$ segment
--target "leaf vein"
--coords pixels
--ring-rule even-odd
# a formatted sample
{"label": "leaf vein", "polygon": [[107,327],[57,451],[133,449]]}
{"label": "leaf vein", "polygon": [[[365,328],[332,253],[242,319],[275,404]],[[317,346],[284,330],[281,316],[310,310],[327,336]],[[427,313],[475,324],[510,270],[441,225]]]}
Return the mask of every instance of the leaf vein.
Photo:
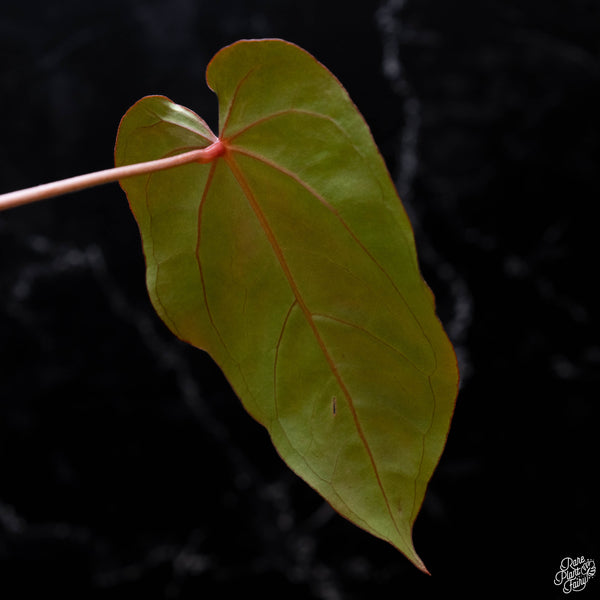
{"label": "leaf vein", "polygon": [[229,124],[229,120],[231,116],[233,107],[234,106],[239,93],[242,88],[247,82],[250,77],[254,72],[261,67],[255,66],[248,71],[240,80],[236,86],[227,109],[227,112],[223,121],[223,125],[220,129],[220,137],[224,137],[227,128]]}
{"label": "leaf vein", "polygon": [[389,282],[401,300],[429,345],[434,361],[432,373],[437,369],[437,359],[433,350],[433,345],[411,307],[398,287],[392,278],[386,270],[366,247],[354,232],[336,208],[329,203],[321,194],[301,178],[295,173],[261,155],[252,152],[238,147],[230,148],[231,150],[257,160],[292,179],[303,188],[330,212],[331,212],[361,249],[386,278]]}
{"label": "leaf vein", "polygon": [[403,537],[402,531],[397,523],[396,516],[391,506],[372,451],[355,409],[353,399],[324,341],[300,292],[277,240],[245,177],[233,157],[231,152],[226,152],[225,159],[248,201],[252,209],[255,213],[274,252],[306,320],[309,325],[329,367],[345,397],[354,422],[357,433],[366,452],[390,517],[399,535]]}
{"label": "leaf vein", "polygon": [[[153,110],[147,107],[146,106],[145,110],[159,120],[155,124],[144,126],[140,126],[139,129],[149,129],[163,122],[169,124],[198,136],[205,140],[210,144],[217,140],[217,138],[208,126],[204,120],[200,118],[197,114],[190,110],[185,108],[188,113],[205,125],[210,134],[208,137],[194,129],[192,129],[184,125],[167,117],[162,117]],[[179,108],[184,108],[178,105]]]}
{"label": "leaf vein", "polygon": [[230,142],[251,129],[257,126],[267,122],[275,118],[288,114],[302,114],[329,121],[339,129],[339,127],[333,118],[324,114],[304,109],[294,108],[290,108],[274,112],[249,123],[231,135],[227,137],[227,141]]}
{"label": "leaf vein", "polygon": [[291,315],[293,309],[297,304],[297,300],[294,299],[284,319],[279,336],[276,344],[273,371],[273,389],[275,413],[277,419],[279,419],[278,408],[277,379],[277,371],[279,359],[279,353],[284,333]]}
{"label": "leaf vein", "polygon": [[234,363],[239,364],[233,357],[215,322],[206,290],[206,286],[202,261],[200,255],[200,250],[202,242],[203,210],[206,203],[206,199],[211,186],[218,161],[212,161],[208,177],[199,203],[197,221],[197,236],[195,252],[195,257],[198,268],[204,302],[209,320],[213,329],[217,335],[222,345]]}
{"label": "leaf vein", "polygon": [[398,348],[388,342],[387,342],[361,325],[334,316],[321,313],[313,313],[313,316],[322,318],[332,320],[357,330],[363,333],[375,341],[387,347],[396,353],[416,370],[424,375],[429,376],[430,372],[423,369],[419,366]]}

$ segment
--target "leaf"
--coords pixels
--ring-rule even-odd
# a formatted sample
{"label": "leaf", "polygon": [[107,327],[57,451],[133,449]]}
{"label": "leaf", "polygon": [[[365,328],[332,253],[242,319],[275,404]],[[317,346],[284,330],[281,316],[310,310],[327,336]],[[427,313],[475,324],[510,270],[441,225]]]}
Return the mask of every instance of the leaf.
{"label": "leaf", "polygon": [[[456,394],[458,376],[454,352],[435,313],[434,298],[420,275],[411,226],[367,126],[336,77],[304,50],[281,40],[241,41],[221,50],[208,65],[207,82],[219,97],[221,155],[205,165],[197,163],[121,181],[140,229],[147,266],[147,285],[155,310],[178,337],[210,353],[251,415],[267,428],[280,455],[292,469],[323,496],[338,512],[370,533],[393,544],[419,568],[426,570],[412,544],[412,527],[447,437]],[[163,97],[144,97],[127,112],[120,125],[116,148],[117,166],[159,158],[214,144],[217,138],[197,115]]]}

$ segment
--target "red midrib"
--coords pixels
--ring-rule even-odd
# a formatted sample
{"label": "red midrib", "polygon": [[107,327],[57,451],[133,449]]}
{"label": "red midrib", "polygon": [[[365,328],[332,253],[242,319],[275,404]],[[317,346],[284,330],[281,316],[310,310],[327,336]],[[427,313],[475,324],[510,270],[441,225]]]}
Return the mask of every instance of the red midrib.
{"label": "red midrib", "polygon": [[396,520],[391,508],[372,453],[354,407],[352,397],[343,380],[314,322],[313,316],[302,297],[278,242],[245,177],[235,161],[232,150],[225,145],[225,151],[224,158],[243,191],[261,226],[274,252],[291,288],[296,300],[313,332],[316,340],[346,399],[355,424],[356,429],[368,455],[378,484],[386,504],[387,509],[397,530]]}

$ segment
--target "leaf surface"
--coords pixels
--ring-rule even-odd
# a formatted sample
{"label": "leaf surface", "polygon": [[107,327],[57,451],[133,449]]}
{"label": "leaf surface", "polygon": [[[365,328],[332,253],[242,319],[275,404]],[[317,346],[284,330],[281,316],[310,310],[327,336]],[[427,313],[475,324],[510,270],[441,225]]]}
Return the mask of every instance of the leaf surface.
{"label": "leaf surface", "polygon": [[[402,551],[418,568],[425,569],[412,544],[412,528],[430,478],[443,450],[454,406],[458,377],[454,352],[435,313],[434,297],[420,275],[411,226],[366,123],[336,78],[303,49],[281,40],[240,41],[221,50],[208,65],[207,82],[219,98],[219,137],[225,152],[207,164],[196,163],[121,181],[141,232],[150,298],[159,315],[177,336],[212,355],[250,414],[266,427],[282,459],[343,516]],[[160,158],[213,144],[218,139],[197,115],[161,96],[150,96],[133,105],[121,122],[115,152],[117,166]]]}

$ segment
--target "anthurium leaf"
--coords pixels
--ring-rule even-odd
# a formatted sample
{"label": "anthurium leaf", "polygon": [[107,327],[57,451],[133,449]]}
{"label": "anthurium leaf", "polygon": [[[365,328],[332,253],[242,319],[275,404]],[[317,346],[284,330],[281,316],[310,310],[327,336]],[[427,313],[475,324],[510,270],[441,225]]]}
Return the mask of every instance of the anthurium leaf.
{"label": "anthurium leaf", "polygon": [[[219,365],[250,414],[267,428],[274,444],[286,463],[350,521],[399,548],[418,568],[425,569],[412,544],[412,528],[430,478],[443,450],[454,406],[458,376],[454,352],[435,313],[434,298],[420,275],[411,226],[367,126],[336,77],[304,50],[281,40],[241,41],[221,50],[208,65],[207,82],[219,97],[220,150],[208,164],[195,163],[121,182],[140,229],[147,266],[147,286],[155,309],[176,336],[208,352]],[[159,158],[215,144],[217,138],[197,115],[163,97],[146,97],[133,106],[122,119],[116,147],[117,166]]]}

